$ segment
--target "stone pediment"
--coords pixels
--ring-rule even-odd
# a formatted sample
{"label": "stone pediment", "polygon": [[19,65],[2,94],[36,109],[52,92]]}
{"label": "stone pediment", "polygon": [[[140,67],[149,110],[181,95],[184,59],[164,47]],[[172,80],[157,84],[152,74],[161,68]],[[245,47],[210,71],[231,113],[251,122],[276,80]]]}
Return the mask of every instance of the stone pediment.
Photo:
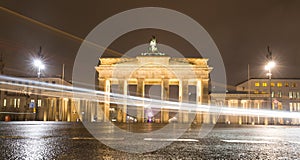
{"label": "stone pediment", "polygon": [[125,64],[132,64],[137,63],[137,59],[135,58],[100,58],[101,65],[110,65]]}
{"label": "stone pediment", "polygon": [[207,63],[208,59],[200,58],[172,58],[170,61],[170,65],[194,65],[204,67],[208,67]]}
{"label": "stone pediment", "polygon": [[173,58],[166,56],[139,56],[135,58],[100,58],[101,65],[193,65],[198,66],[205,67],[209,66],[207,64],[208,59],[202,58]]}

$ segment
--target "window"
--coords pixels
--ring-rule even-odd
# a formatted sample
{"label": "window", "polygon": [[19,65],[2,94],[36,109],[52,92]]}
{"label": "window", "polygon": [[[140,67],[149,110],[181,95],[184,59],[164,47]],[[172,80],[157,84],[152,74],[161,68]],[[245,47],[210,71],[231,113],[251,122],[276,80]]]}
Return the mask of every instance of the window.
{"label": "window", "polygon": [[260,85],[259,81],[258,83],[257,81],[255,84],[256,87],[259,87]]}
{"label": "window", "polygon": [[297,98],[299,99],[300,97],[300,93],[299,92],[295,93],[297,94],[296,97]]}
{"label": "window", "polygon": [[17,108],[20,108],[20,99],[18,97],[17,102]]}
{"label": "window", "polygon": [[293,92],[289,92],[289,98],[292,99],[293,97]]}
{"label": "window", "polygon": [[289,83],[287,81],[285,84],[285,87],[289,87]]}
{"label": "window", "polygon": [[277,87],[282,87],[282,83],[280,82],[278,82],[277,85]]}
{"label": "window", "polygon": [[294,111],[300,111],[298,110],[300,106],[299,105],[300,103],[296,104],[298,103],[289,103],[290,110],[291,112]]}
{"label": "window", "polygon": [[282,92],[280,91],[278,91],[278,97],[282,98],[280,97],[282,97]]}
{"label": "window", "polygon": [[42,100],[40,99],[38,99],[38,105],[37,103],[38,107],[41,107],[41,104]]}
{"label": "window", "polygon": [[275,94],[273,90],[271,93],[271,97],[274,97],[274,93]]}
{"label": "window", "polygon": [[57,82],[53,81],[52,80],[52,84],[55,84]]}
{"label": "window", "polygon": [[13,105],[15,109],[17,105],[17,99],[15,97],[14,101],[14,105]]}
{"label": "window", "polygon": [[296,92],[293,92],[293,98],[298,98],[296,96]]}
{"label": "window", "polygon": [[296,83],[292,83],[292,87],[296,87],[297,86]]}
{"label": "window", "polygon": [[3,101],[3,105],[5,108],[7,104],[7,100],[5,98]]}
{"label": "window", "polygon": [[274,87],[275,85],[275,83],[273,81],[270,85],[272,86],[270,87]]}
{"label": "window", "polygon": [[257,90],[255,90],[254,93],[257,94],[260,92]]}
{"label": "window", "polygon": [[263,82],[262,85],[263,87],[267,87],[267,83],[265,82]]}

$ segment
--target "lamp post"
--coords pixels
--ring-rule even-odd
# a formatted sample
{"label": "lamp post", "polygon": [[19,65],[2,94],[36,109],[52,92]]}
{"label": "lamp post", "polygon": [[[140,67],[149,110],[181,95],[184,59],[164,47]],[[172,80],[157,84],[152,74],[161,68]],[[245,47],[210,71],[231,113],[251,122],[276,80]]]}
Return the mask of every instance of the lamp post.
{"label": "lamp post", "polygon": [[[39,58],[34,60],[33,64],[37,69],[37,77],[38,81],[40,81],[41,73],[42,70],[45,69],[45,65],[44,65],[42,60],[40,56]],[[36,99],[37,97],[36,104],[34,107],[35,111],[35,120],[38,120],[38,95],[40,92],[42,90],[39,90],[39,93],[38,92]]]}
{"label": "lamp post", "polygon": [[272,70],[276,65],[277,64],[273,61],[272,57],[272,53],[269,48],[269,45],[267,49],[268,51],[268,53],[266,57],[267,57],[268,61],[266,65],[265,66],[265,70],[267,70],[268,71],[266,75],[269,77],[269,94],[270,96],[269,95],[270,101],[270,110],[274,109],[273,108],[272,103],[272,91],[271,84],[272,74]]}
{"label": "lamp post", "polygon": [[39,80],[41,74],[41,70],[45,69],[45,65],[43,63],[41,59],[35,59],[34,61],[34,65],[37,69],[37,74]]}

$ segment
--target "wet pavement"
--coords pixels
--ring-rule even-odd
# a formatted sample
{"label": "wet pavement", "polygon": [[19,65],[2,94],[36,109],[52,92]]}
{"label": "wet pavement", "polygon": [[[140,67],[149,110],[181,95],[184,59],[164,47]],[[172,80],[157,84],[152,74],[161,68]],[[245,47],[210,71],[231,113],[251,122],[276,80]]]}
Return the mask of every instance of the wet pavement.
{"label": "wet pavement", "polygon": [[[155,151],[144,153],[129,153],[110,148],[96,139],[90,134],[82,123],[52,122],[0,122],[0,159],[59,159],[63,160],[74,159],[86,159],[90,160],[95,159],[283,159],[300,159],[300,126],[246,126],[218,125],[206,136],[202,138],[197,137],[199,126],[193,126],[183,135],[176,141],[167,146]],[[143,128],[142,124],[130,124],[132,130],[139,132],[139,128]],[[163,127],[156,124],[146,124],[147,128],[154,129]],[[122,143],[123,139],[119,136],[118,143]],[[155,139],[150,138],[143,141],[151,141]],[[120,127],[125,129],[124,123]],[[160,141],[158,138],[156,141]]]}

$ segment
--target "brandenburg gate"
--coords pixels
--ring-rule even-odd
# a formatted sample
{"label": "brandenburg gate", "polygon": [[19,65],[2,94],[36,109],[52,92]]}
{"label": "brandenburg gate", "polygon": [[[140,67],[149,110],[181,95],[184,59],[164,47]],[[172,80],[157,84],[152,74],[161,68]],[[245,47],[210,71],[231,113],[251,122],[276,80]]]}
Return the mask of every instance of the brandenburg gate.
{"label": "brandenburg gate", "polygon": [[[178,95],[176,100],[178,103],[191,101],[189,87],[193,85],[196,91],[193,100],[196,104],[208,104],[209,98],[208,88],[209,78],[209,74],[212,69],[207,63],[208,59],[202,58],[174,58],[158,51],[155,38],[152,38],[148,51],[134,58],[100,58],[100,65],[95,68],[98,73],[99,89],[110,94],[111,92],[120,94],[127,95],[133,91],[129,86],[133,86],[135,94],[132,96],[145,97],[145,86],[159,86],[160,90],[159,99],[167,101],[171,100],[169,95],[173,94]],[[99,104],[102,110],[100,119],[107,120],[111,119],[110,116],[112,110],[109,96],[107,96],[104,102]],[[116,114],[116,121],[121,122],[128,122],[128,107],[125,103],[120,105],[117,105]],[[160,114],[158,123],[168,123],[172,117],[170,109],[168,109],[161,107],[159,114]],[[147,121],[147,115],[144,106],[135,107],[136,112],[135,116],[137,121],[141,123]],[[210,117],[208,113],[198,112],[197,113],[194,121],[198,123],[210,123]],[[178,122],[184,123],[188,122],[189,115],[188,111],[177,111],[176,118]],[[172,85],[178,87],[178,93],[174,93],[169,90]],[[114,92],[112,85],[116,88]]]}

